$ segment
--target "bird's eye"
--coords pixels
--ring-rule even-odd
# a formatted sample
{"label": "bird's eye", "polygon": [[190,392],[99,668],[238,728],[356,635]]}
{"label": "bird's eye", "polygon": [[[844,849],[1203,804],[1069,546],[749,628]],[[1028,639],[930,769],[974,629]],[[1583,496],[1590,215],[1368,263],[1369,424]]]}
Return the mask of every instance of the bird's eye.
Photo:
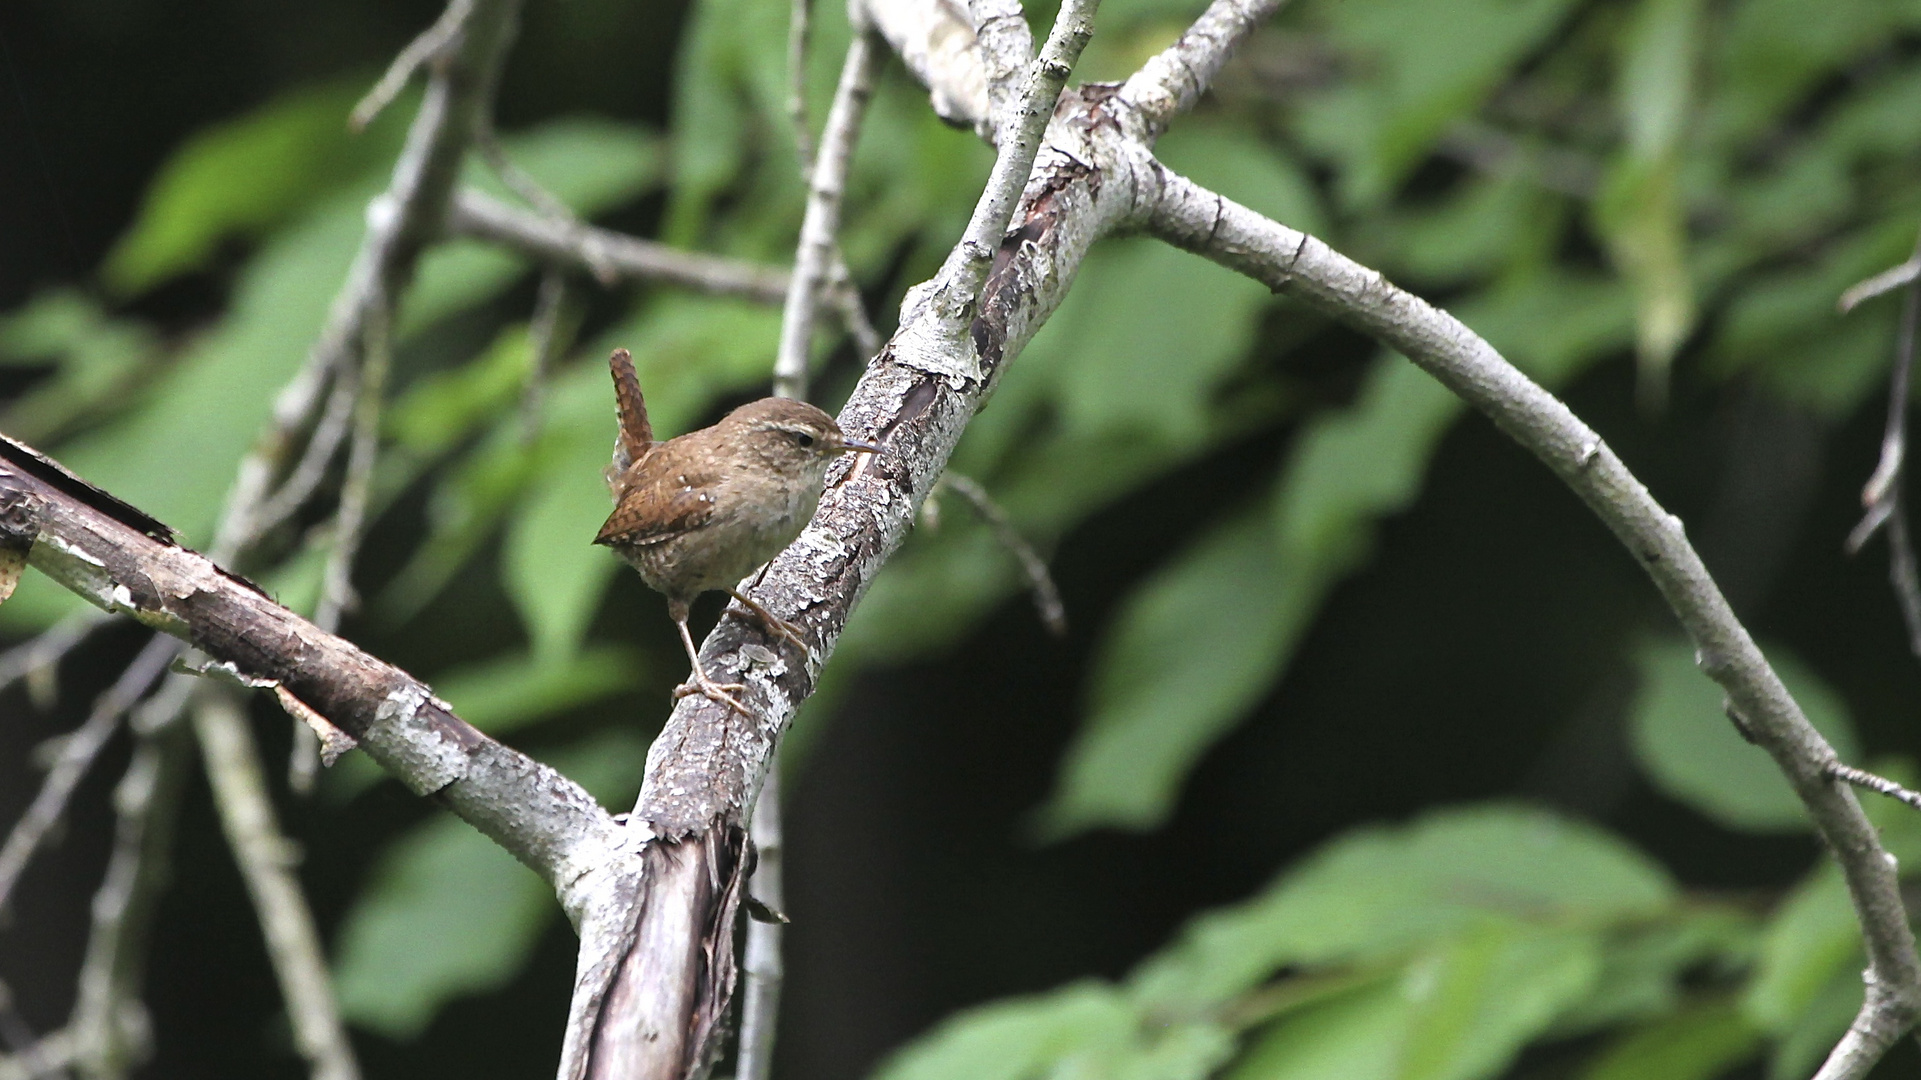
{"label": "bird's eye", "polygon": [[811,434],[806,432],[792,432],[793,436],[798,445],[803,448],[809,448],[813,447],[816,441],[815,437]]}

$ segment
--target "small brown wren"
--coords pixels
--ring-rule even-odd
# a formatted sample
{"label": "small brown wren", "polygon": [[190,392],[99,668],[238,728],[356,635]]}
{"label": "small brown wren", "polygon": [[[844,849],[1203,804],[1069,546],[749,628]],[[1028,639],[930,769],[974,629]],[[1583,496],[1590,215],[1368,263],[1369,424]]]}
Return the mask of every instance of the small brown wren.
{"label": "small brown wren", "polygon": [[613,460],[606,473],[616,506],[593,542],[610,547],[637,570],[648,586],[664,595],[692,665],[691,683],[676,690],[675,698],[698,692],[746,714],[748,710],[731,693],[745,686],[712,682],[703,670],[687,624],[691,603],[704,591],[726,591],[755,615],[772,633],[807,648],[799,630],[739,591],[736,584],[793,542],[815,513],[831,462],[845,452],[876,452],[877,446],[846,439],[833,417],[809,403],[771,396],[740,406],[714,425],[655,443],[630,352],[617,348],[609,358],[620,424]]}

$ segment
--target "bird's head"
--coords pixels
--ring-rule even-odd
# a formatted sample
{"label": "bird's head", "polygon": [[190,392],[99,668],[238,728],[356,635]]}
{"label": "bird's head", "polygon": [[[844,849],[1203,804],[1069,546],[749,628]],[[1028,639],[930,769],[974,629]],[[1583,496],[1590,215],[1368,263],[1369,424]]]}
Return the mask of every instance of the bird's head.
{"label": "bird's head", "polygon": [[784,398],[769,397],[744,405],[732,412],[717,425],[731,441],[773,470],[786,475],[819,483],[833,460],[846,452],[877,452],[878,446],[846,438],[834,418],[810,403]]}

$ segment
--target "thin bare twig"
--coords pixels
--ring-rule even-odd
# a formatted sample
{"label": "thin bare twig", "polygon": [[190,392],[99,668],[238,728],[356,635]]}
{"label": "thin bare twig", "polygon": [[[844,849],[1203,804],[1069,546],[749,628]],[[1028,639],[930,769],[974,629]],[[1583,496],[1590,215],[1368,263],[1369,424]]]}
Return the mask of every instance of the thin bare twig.
{"label": "thin bare twig", "polygon": [[795,270],[785,296],[781,336],[774,371],[774,391],[778,396],[805,397],[815,322],[834,258],[846,180],[856,140],[872,90],[880,52],[877,35],[858,29],[850,42],[819,150],[809,177],[809,195],[797,249]]}
{"label": "thin bare twig", "polygon": [[157,634],[128,666],[116,682],[99,697],[85,723],[62,740],[59,751],[38,794],[0,849],[0,908],[4,908],[31,858],[60,820],[75,789],[124,716],[163,673],[180,647],[177,641]]}
{"label": "thin bare twig", "polygon": [[[782,952],[783,926],[778,920],[755,918],[748,922],[742,962],[742,1016],[737,1054],[736,1080],[766,1080],[771,1075],[773,1050],[777,1033],[780,997],[784,981],[784,964]],[[755,805],[750,831],[756,862],[749,886],[751,899],[776,914],[784,908],[784,847],[778,760],[771,766]]]}
{"label": "thin bare twig", "polygon": [[1286,0],[1241,0],[1231,3],[1213,2],[1175,43],[1149,60],[1122,86],[1121,97],[1132,106],[1129,133],[1150,148],[1174,117],[1193,107],[1252,27],[1269,19]]}
{"label": "thin bare twig", "polygon": [[4,980],[0,980],[0,1044],[4,1044],[9,1053],[19,1053],[29,1050],[39,1041],[31,1027],[17,1009],[12,989]]}
{"label": "thin bare twig", "polygon": [[[384,410],[385,385],[391,362],[388,308],[376,307],[370,311],[364,326],[363,363],[360,369],[350,449],[314,619],[316,625],[328,633],[337,631],[345,613],[357,606],[358,598],[352,583],[352,570],[364,535],[373,474],[378,455],[380,419]],[[291,790],[305,796],[313,791],[322,757],[320,740],[310,726],[296,721],[293,725],[288,774]]]}
{"label": "thin bare twig", "polygon": [[446,219],[446,230],[452,234],[482,239],[518,250],[542,261],[594,273],[595,265],[604,262],[624,280],[669,282],[709,293],[740,296],[768,303],[780,303],[788,286],[788,274],[782,269],[676,249],[670,246],[589,225],[556,221],[509,205],[476,191],[463,190],[456,196]]}
{"label": "thin bare twig", "polygon": [[[956,378],[979,382],[984,376],[980,359],[966,342],[993,260],[1027,184],[1068,76],[1092,32],[1092,16],[1099,2],[1065,0],[1040,55],[1028,67],[1019,98],[1000,124],[997,159],[961,239],[951,250],[935,278],[910,291],[902,306],[903,325],[891,344],[891,352],[900,363]],[[925,310],[932,318],[917,318]]]}
{"label": "thin bare twig", "polygon": [[52,671],[75,648],[87,639],[92,633],[111,622],[106,616],[94,610],[83,610],[62,620],[36,636],[0,654],[0,693],[21,679],[33,677],[37,672]]}
{"label": "thin bare twig", "polygon": [[812,0],[790,0],[790,19],[787,54],[788,81],[786,107],[790,128],[795,141],[797,156],[803,180],[812,173],[815,153],[809,115],[806,62],[810,37]]}
{"label": "thin bare twig", "polygon": [[248,528],[255,538],[264,536],[294,516],[318,490],[337,452],[344,442],[350,429],[358,396],[358,369],[336,371],[332,391],[299,460],[283,482],[263,501],[251,517]]}
{"label": "thin bare twig", "polygon": [[152,1035],[141,997],[148,938],[159,897],[168,882],[173,830],[182,790],[189,775],[191,748],[186,727],[176,722],[194,685],[191,677],[175,674],[135,713],[131,725],[138,738],[134,755],[114,794],[117,823],[113,850],[102,882],[91,904],[92,926],[79,978],[76,1005],[65,1035],[71,1057],[90,1078],[122,1078],[149,1055]]}
{"label": "thin bare twig", "polygon": [[542,278],[529,328],[529,343],[532,359],[520,402],[520,442],[526,446],[537,439],[543,426],[545,397],[551,371],[571,345],[578,326],[578,312],[571,301],[571,292],[566,273],[550,267]]}
{"label": "thin bare twig", "polygon": [[[1890,376],[1889,401],[1880,458],[1861,495],[1867,513],[1846,540],[1848,553],[1857,554],[1874,534],[1886,527],[1890,549],[1890,580],[1907,629],[1911,653],[1921,658],[1921,580],[1906,518],[1904,493],[1906,430],[1912,372],[1921,307],[1921,277],[1911,273],[1903,277],[1891,270],[1852,288],[1842,297],[1844,311],[1867,297],[1906,284],[1896,346],[1896,353]],[[1901,278],[1897,284],[1867,292],[1869,286]],[[1916,256],[1906,265],[1921,264],[1921,241],[1917,242]]]}
{"label": "thin bare twig", "polygon": [[453,0],[438,20],[419,35],[397,55],[376,85],[357,103],[349,118],[350,128],[356,131],[363,130],[394,100],[418,71],[448,48],[458,35],[472,9],[472,0]]}
{"label": "thin bare twig", "polygon": [[970,0],[969,12],[978,40],[978,51],[986,82],[989,113],[984,119],[982,135],[997,145],[1001,137],[999,129],[1010,121],[1019,102],[1023,79],[1034,55],[1032,34],[1020,0]]}
{"label": "thin bare twig", "polygon": [[1066,637],[1068,629],[1064,605],[1046,562],[1013,524],[1004,511],[978,482],[970,477],[948,470],[939,485],[962,496],[989,527],[1001,545],[1014,555],[1021,566],[1040,619],[1054,637]]}
{"label": "thin bare twig", "polygon": [[320,599],[313,622],[329,633],[336,631],[344,614],[356,605],[350,574],[364,533],[373,472],[378,456],[380,420],[384,410],[385,384],[391,361],[388,310],[372,311],[365,327],[365,351],[346,475],[343,482]]}
{"label": "thin bare twig", "polygon": [[1828,773],[1837,780],[1876,792],[1904,803],[1921,811],[1921,792],[1917,792],[1876,774],[1837,762],[1829,764]]}
{"label": "thin bare twig", "polygon": [[830,252],[829,276],[826,286],[826,299],[834,306],[843,326],[852,338],[864,363],[878,355],[885,343],[868,315],[858,286],[845,262],[843,254],[837,242]]}
{"label": "thin bare twig", "polygon": [[1845,315],[1862,302],[1911,284],[1921,277],[1921,253],[1907,261],[1862,281],[1844,291],[1837,302],[1837,309]]}
{"label": "thin bare twig", "polygon": [[54,1032],[17,1052],[0,1058],[0,1080],[66,1080],[70,1075],[69,1068],[75,1060],[75,1049],[69,1032],[63,1030]]}
{"label": "thin bare twig", "polygon": [[317,928],[296,874],[297,848],[279,830],[245,712],[227,687],[202,686],[192,708],[194,727],[225,835],[249,892],[288,1012],[299,1052],[310,1062],[312,1080],[356,1080],[360,1072],[337,1006]]}

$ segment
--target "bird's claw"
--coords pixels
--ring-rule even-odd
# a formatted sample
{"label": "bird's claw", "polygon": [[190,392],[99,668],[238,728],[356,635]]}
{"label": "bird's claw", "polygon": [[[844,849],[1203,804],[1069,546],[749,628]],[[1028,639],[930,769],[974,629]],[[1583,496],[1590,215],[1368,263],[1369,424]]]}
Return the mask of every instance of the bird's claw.
{"label": "bird's claw", "polygon": [[752,718],[754,714],[732,694],[747,689],[744,683],[716,683],[696,671],[688,682],[676,687],[672,695],[674,700],[678,701],[688,696],[699,694],[731,708],[745,716]]}
{"label": "bird's claw", "polygon": [[785,639],[805,653],[812,649],[799,626],[774,614],[763,606],[741,593],[734,591],[731,595],[772,635]]}

